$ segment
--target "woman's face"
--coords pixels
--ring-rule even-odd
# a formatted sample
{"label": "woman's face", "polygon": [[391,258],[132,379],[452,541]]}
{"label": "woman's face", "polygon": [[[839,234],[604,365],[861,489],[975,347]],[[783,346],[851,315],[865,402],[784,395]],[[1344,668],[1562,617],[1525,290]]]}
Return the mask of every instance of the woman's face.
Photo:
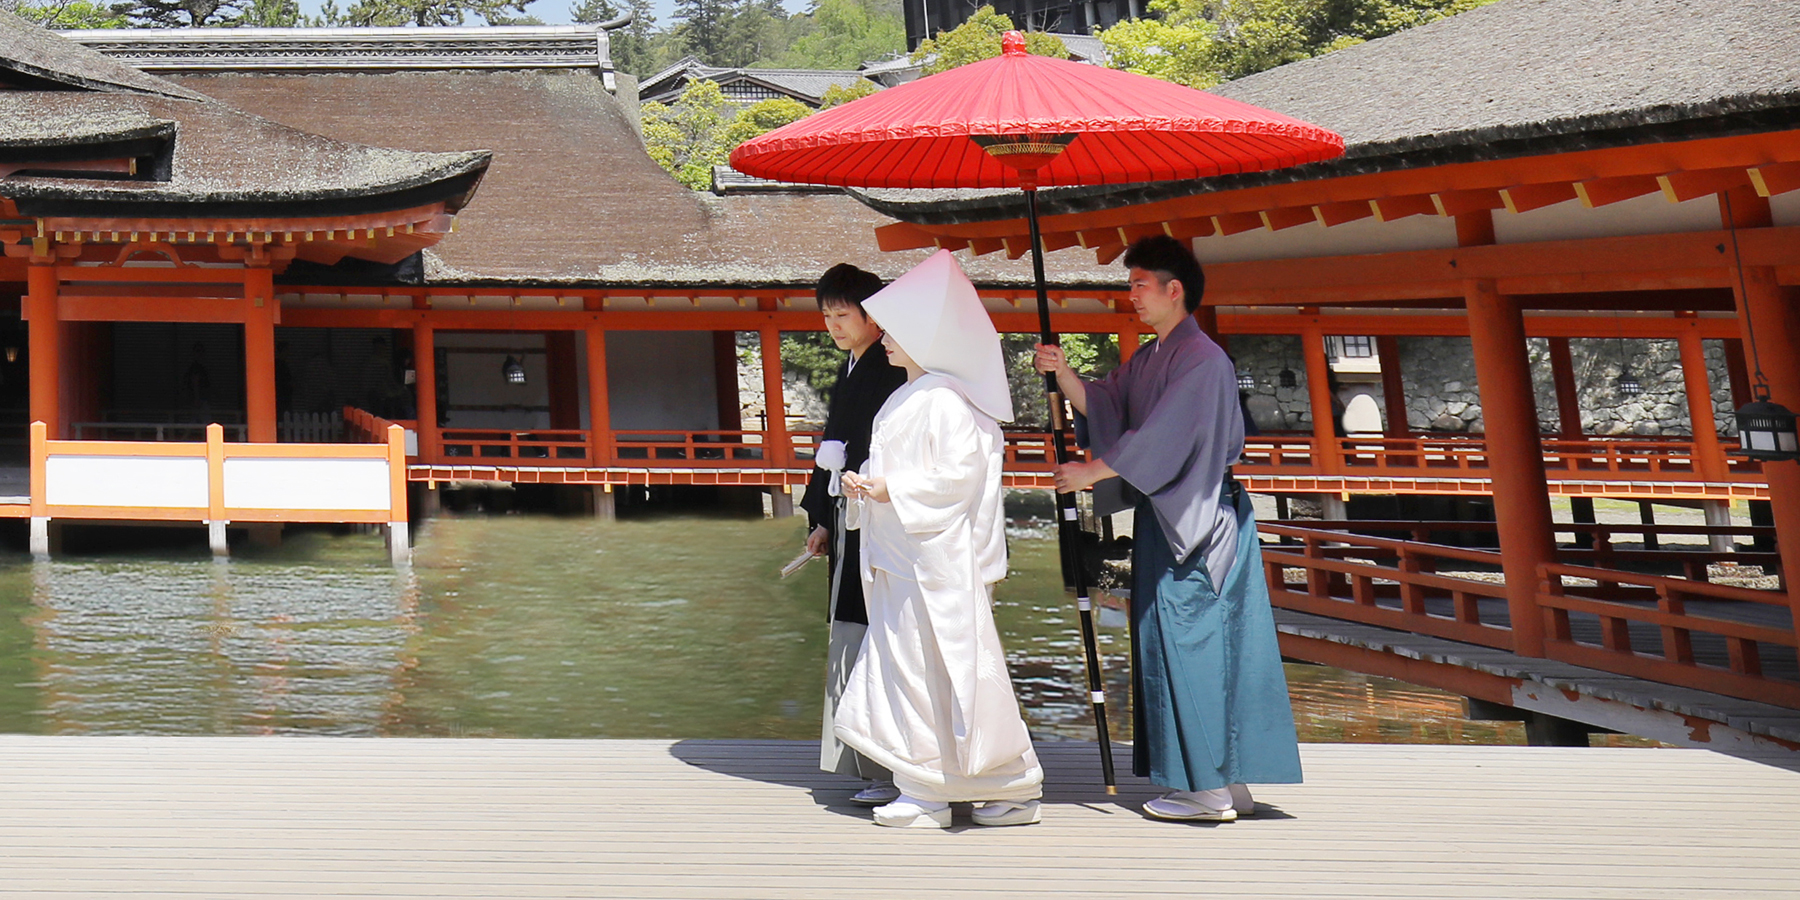
{"label": "woman's face", "polygon": [[892,334],[884,332],[881,339],[882,346],[887,353],[889,360],[892,364],[910,370],[920,370],[921,368],[904,350]]}

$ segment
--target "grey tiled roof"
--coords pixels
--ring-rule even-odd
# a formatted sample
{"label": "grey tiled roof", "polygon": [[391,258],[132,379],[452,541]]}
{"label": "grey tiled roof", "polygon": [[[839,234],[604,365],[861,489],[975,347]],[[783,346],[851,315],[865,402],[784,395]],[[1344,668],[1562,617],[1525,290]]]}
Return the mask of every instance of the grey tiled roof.
{"label": "grey tiled roof", "polygon": [[156,73],[222,70],[362,70],[528,68],[609,68],[608,35],[593,24],[552,26],[412,27],[388,28],[217,28],[80,30],[61,32],[65,37],[131,65]]}
{"label": "grey tiled roof", "polygon": [[[1489,6],[1313,59],[1295,62],[1222,85],[1213,92],[1324,126],[1344,135],[1348,149],[1343,159],[1273,172],[1158,184],[1044,190],[1039,199],[1045,214],[1077,212],[1241,187],[1440,164],[1797,127],[1800,115],[1800,7],[1788,0],[1501,0]],[[943,195],[927,197],[869,196],[874,207],[907,220],[938,223],[1022,216],[1017,197]]]}

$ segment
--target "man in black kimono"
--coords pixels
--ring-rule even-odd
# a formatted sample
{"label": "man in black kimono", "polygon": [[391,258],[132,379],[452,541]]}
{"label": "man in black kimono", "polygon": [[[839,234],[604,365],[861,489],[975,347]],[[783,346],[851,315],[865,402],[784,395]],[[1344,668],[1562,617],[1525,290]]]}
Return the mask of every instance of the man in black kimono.
{"label": "man in black kimono", "polygon": [[875,346],[882,334],[860,305],[884,286],[877,276],[845,263],[828,270],[817,283],[816,294],[826,327],[838,349],[849,351],[830,395],[827,419],[815,467],[801,503],[812,526],[806,545],[813,553],[827,555],[830,565],[828,676],[821,746],[821,768],[827,771],[861,778],[870,783],[851,800],[869,806],[881,806],[898,798],[889,772],[839,742],[832,731],[835,708],[860,651],[868,622],[860,575],[860,532],[843,528],[843,503],[836,473],[858,470],[868,457],[873,420],[888,396],[907,381],[905,370],[890,364],[885,353]]}

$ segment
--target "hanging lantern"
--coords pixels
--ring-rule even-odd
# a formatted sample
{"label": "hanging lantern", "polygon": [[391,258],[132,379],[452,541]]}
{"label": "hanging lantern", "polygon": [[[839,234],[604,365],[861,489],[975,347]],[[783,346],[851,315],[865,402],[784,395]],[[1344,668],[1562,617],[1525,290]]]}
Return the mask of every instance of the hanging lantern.
{"label": "hanging lantern", "polygon": [[506,382],[510,384],[526,384],[526,373],[524,368],[517,358],[509,354],[502,363],[502,373]]}
{"label": "hanging lantern", "polygon": [[9,345],[4,348],[4,358],[7,363],[12,363],[16,362],[18,354],[18,346]]}
{"label": "hanging lantern", "polygon": [[1738,409],[1735,415],[1740,441],[1739,455],[1766,461],[1785,461],[1800,458],[1800,436],[1796,432],[1796,415],[1783,406],[1769,401],[1766,388],[1759,384],[1756,400]]}
{"label": "hanging lantern", "polygon": [[1237,385],[1240,391],[1251,391],[1255,389],[1255,381],[1253,376],[1248,370],[1240,370],[1237,374]]}
{"label": "hanging lantern", "polygon": [[1626,397],[1633,397],[1639,395],[1643,392],[1643,387],[1639,379],[1626,367],[1615,382],[1615,388],[1620,395]]}
{"label": "hanging lantern", "polygon": [[1296,373],[1290,368],[1284,368],[1279,374],[1279,383],[1281,387],[1288,388],[1296,387],[1298,382]]}

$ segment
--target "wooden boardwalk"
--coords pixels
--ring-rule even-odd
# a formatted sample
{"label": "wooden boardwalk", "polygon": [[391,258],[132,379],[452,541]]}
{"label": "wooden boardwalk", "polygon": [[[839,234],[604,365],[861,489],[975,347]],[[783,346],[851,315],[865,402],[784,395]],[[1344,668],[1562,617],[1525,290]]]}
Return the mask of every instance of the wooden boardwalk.
{"label": "wooden boardwalk", "polygon": [[1260,817],[1216,827],[1155,823],[1136,812],[1152,790],[1133,780],[1112,800],[1098,788],[1092,744],[1042,744],[1052,782],[1043,825],[1011,829],[887,830],[845,803],[848,783],[813,770],[816,746],[798,742],[331,739],[0,736],[0,897],[221,897],[857,898],[1182,896],[1349,898],[1727,898],[1800,896],[1800,774],[1704,751],[1306,745],[1307,784],[1264,788]]}

